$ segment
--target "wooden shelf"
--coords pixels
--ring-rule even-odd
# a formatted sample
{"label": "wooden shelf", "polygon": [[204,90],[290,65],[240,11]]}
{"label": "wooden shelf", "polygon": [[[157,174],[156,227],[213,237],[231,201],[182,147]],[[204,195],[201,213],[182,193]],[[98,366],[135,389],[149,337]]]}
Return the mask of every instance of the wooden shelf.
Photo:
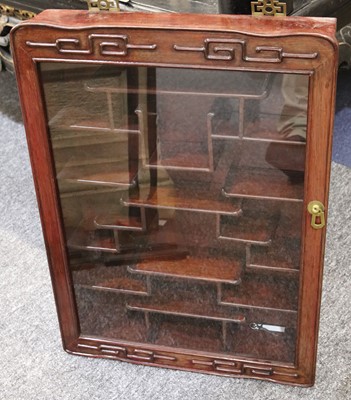
{"label": "wooden shelf", "polygon": [[278,277],[266,275],[262,275],[246,274],[243,278],[241,284],[236,286],[230,285],[222,285],[219,295],[220,304],[234,305],[240,307],[286,311],[297,313],[298,305],[298,279],[291,277]]}
{"label": "wooden shelf", "polygon": [[[116,221],[122,224],[124,223],[130,225],[120,225],[121,229],[116,229],[118,226],[108,225],[111,222],[99,226],[96,221],[88,219],[82,221],[80,226],[67,232],[67,245],[69,249],[85,251],[99,251],[111,253],[115,253],[112,259],[108,261],[111,266],[114,262],[118,263],[129,262],[140,262],[145,260],[170,259],[184,258],[190,253],[184,246],[182,237],[177,230],[172,229],[172,226],[165,228],[161,227],[146,232],[139,223],[137,219],[128,217],[124,220]],[[102,215],[98,221],[105,222],[106,215]]]}
{"label": "wooden shelf", "polygon": [[95,251],[115,254],[110,259],[106,260],[106,265],[116,265],[122,263],[129,263],[142,262],[146,260],[171,259],[183,258],[188,255],[188,251],[175,243],[174,244],[165,242],[158,243],[156,242],[150,242],[146,243],[142,240],[128,243],[122,243],[119,250],[117,247],[116,243],[112,236],[100,235],[98,230],[94,231],[77,231],[72,234],[67,242],[68,248],[73,250],[88,251]]}
{"label": "wooden shelf", "polygon": [[246,322],[247,325],[254,324],[260,324],[260,323],[279,326],[287,328],[297,329],[297,323],[298,313],[287,312],[284,310],[254,308],[242,306],[230,305],[227,304],[226,307],[229,307],[245,316]]}
{"label": "wooden shelf", "polygon": [[224,195],[228,197],[236,197],[253,198],[302,202],[304,194],[304,187],[303,183],[295,184],[291,183],[286,175],[281,171],[276,169],[238,168],[232,174],[224,189]]}
{"label": "wooden shelf", "polygon": [[146,230],[141,221],[140,218],[135,217],[131,217],[120,215],[119,216],[117,211],[116,213],[110,212],[98,215],[95,219],[94,223],[97,229],[113,229],[121,231],[125,231],[142,232]]}
{"label": "wooden shelf", "polygon": [[[265,125],[261,126],[261,122],[249,122],[247,127],[242,134],[239,131],[239,127],[234,125],[228,122],[223,122],[216,127],[211,135],[212,139],[236,140],[240,140],[249,142],[276,143],[282,144],[287,146],[291,146],[298,147],[304,150],[306,143],[304,142],[287,140],[282,137],[279,133],[276,128],[272,122],[267,128]],[[277,122],[278,124],[278,117]]]}
{"label": "wooden shelf", "polygon": [[277,227],[278,217],[274,216],[262,215],[256,214],[245,216],[245,212],[244,215],[239,217],[218,217],[218,238],[221,240],[226,240],[242,242],[266,246],[271,244],[274,233]]}
{"label": "wooden shelf", "polygon": [[91,290],[91,288],[83,287],[78,285],[74,288],[77,300],[77,305],[81,334],[89,336],[97,336],[101,338],[108,338],[140,342],[147,341],[147,329],[145,325],[145,319],[137,313],[130,313],[126,312],[126,303],[127,299],[135,296],[132,294],[124,293],[119,295],[110,291],[102,290]]}
{"label": "wooden shelf", "polygon": [[283,144],[287,146],[292,146],[297,148],[301,148],[302,151],[304,151],[306,146],[306,142],[286,140],[277,130],[277,126],[282,115],[273,114],[266,114],[264,115],[259,115],[257,120],[248,124],[245,130],[244,139],[256,141],[257,140],[262,141],[266,141],[272,143],[279,143]]}
{"label": "wooden shelf", "polygon": [[255,246],[251,247],[250,254],[250,259],[247,268],[258,272],[277,273],[288,273],[297,274],[299,273],[300,257],[300,242],[293,239],[288,238],[284,240],[276,240],[271,246],[267,248]]}
{"label": "wooden shelf", "polygon": [[[76,137],[85,136],[86,133],[90,131],[96,133],[111,133],[118,134],[122,133],[133,134],[140,134],[140,130],[138,124],[116,126],[109,115],[92,114],[77,107],[72,106],[64,108],[57,113],[54,117],[50,119],[49,124],[50,131],[55,141],[61,139],[66,139],[70,137]],[[140,119],[142,112],[139,110],[135,110],[135,117]]]}
{"label": "wooden shelf", "polygon": [[113,255],[107,258],[104,263],[107,266],[113,266],[122,264],[126,264],[128,265],[146,261],[153,261],[161,259],[181,259],[187,256],[188,252],[182,248],[178,248],[175,246],[169,246],[166,245],[158,247],[141,248],[134,247],[126,250],[122,250],[119,254]]}
{"label": "wooden shelf", "polygon": [[88,165],[64,168],[58,172],[57,177],[58,180],[64,180],[76,182],[84,184],[88,184],[108,186],[126,187],[127,188],[135,186],[135,174],[132,178],[131,174],[126,169],[122,169],[118,163],[110,163],[104,164]]}
{"label": "wooden shelf", "polygon": [[215,194],[208,191],[195,188],[184,188],[184,189],[164,187],[160,187],[149,190],[142,191],[138,197],[131,197],[122,199],[124,205],[129,206],[138,206],[163,209],[170,209],[219,214],[237,215],[241,213],[241,201],[229,199],[224,196]]}
{"label": "wooden shelf", "polygon": [[[96,119],[90,119],[92,118],[80,121],[74,120],[70,123],[69,122],[65,124],[63,123],[57,124],[57,123],[50,125],[50,130],[52,137],[55,142],[55,148],[63,147],[58,143],[61,141],[65,141],[69,139],[83,139],[87,138],[87,135],[96,135],[98,134],[102,136],[106,134],[116,134],[116,138],[121,134],[136,134],[140,135],[140,130],[138,125],[134,124],[129,126],[125,126],[118,128],[113,127],[104,120],[98,121],[98,124],[96,124]],[[102,137],[102,141],[107,142]]]}
{"label": "wooden shelf", "polygon": [[152,324],[155,332],[154,343],[161,346],[166,346],[181,349],[188,349],[201,351],[205,348],[207,352],[219,353],[224,350],[222,329],[221,324],[217,321],[210,321],[206,320],[176,317],[169,315],[160,315],[159,313],[157,323]]}
{"label": "wooden shelf", "polygon": [[148,275],[168,276],[187,279],[200,280],[215,282],[225,282],[233,284],[239,283],[242,269],[242,263],[236,260],[222,258],[204,257],[196,257],[189,255],[183,259],[165,260],[145,260],[144,262],[138,263],[128,268],[130,272]]}
{"label": "wooden shelf", "polygon": [[77,250],[90,251],[99,251],[111,253],[118,253],[116,248],[115,241],[112,234],[105,231],[87,231],[83,229],[78,228],[70,234],[67,235],[67,245],[69,249]]}
{"label": "wooden shelf", "polygon": [[[258,331],[252,330],[247,324],[243,325],[230,326],[229,329],[231,333],[230,338],[230,352],[243,357],[252,357],[256,359],[262,359],[283,362],[294,363],[295,359],[296,334],[296,330],[291,328],[287,329],[284,333],[274,333],[263,331]],[[262,375],[266,372],[262,371]],[[258,367],[258,374],[260,370]]]}
{"label": "wooden shelf", "polygon": [[161,159],[156,162],[152,162],[144,166],[151,168],[162,168],[168,170],[177,170],[181,171],[186,170],[200,172],[213,172],[213,161],[211,158],[212,156],[208,154],[183,153],[172,157]]}
{"label": "wooden shelf", "polygon": [[300,267],[301,249],[302,225],[303,203],[283,203],[280,209],[281,213],[279,221],[272,244],[268,247],[251,246],[246,266],[248,271],[255,271],[259,273],[286,274],[293,274],[298,275]]}
{"label": "wooden shelf", "polygon": [[272,82],[272,74],[256,73],[250,76],[246,73],[238,72],[236,74],[235,80],[233,80],[233,74],[227,71],[193,71],[188,69],[183,71],[179,68],[176,72],[169,68],[165,68],[158,73],[157,88],[131,88],[114,86],[91,82],[85,85],[87,90],[97,93],[113,93],[163,95],[185,96],[218,97],[222,98],[227,97],[232,98],[263,99],[267,94]]}
{"label": "wooden shelf", "polygon": [[167,89],[157,88],[156,90],[151,88],[147,89],[140,88],[134,89],[119,88],[105,87],[96,88],[88,87],[89,91],[94,92],[104,92],[122,94],[146,94],[164,96],[185,96],[204,97],[208,97],[212,98],[216,97],[225,98],[233,98],[258,99],[263,97],[267,94],[263,89],[261,92],[255,91],[251,91],[251,93],[237,93],[233,90],[229,91],[228,90],[215,92],[204,91],[199,90],[199,91],[189,89],[185,87],[182,89]]}
{"label": "wooden shelf", "polygon": [[149,290],[147,282],[145,278],[129,274],[124,266],[110,267],[101,266],[97,265],[90,269],[78,270],[72,272],[74,285],[78,285],[84,287],[99,290],[104,290],[119,293],[124,293],[145,296],[149,296]]}
{"label": "wooden shelf", "polygon": [[166,315],[170,315],[193,318],[229,322],[240,324],[245,322],[245,317],[239,313],[235,312],[229,308],[218,306],[204,299],[197,302],[180,299],[175,300],[164,298],[166,297],[158,298],[152,297],[151,301],[137,301],[129,300],[127,306],[126,306],[128,310],[139,311]]}
{"label": "wooden shelf", "polygon": [[[224,351],[229,355],[245,355],[250,358],[271,360],[283,362],[293,362],[295,351],[295,346],[296,332],[294,328],[287,328],[284,334],[277,334],[261,331],[254,331],[245,323],[240,324],[224,322],[227,326],[223,325],[223,321],[195,319],[171,315],[158,314],[157,320],[151,319],[151,328],[154,338],[153,342],[162,345],[187,349],[201,349],[205,348],[209,351],[220,353]],[[223,368],[229,368],[223,361]],[[245,340],[245,334],[248,339],[248,344]]]}
{"label": "wooden shelf", "polygon": [[55,155],[59,150],[76,149],[74,148],[80,149],[84,146],[99,146],[103,145],[108,146],[117,146],[123,143],[128,144],[128,134],[123,135],[119,134],[111,133],[99,130],[91,130],[81,129],[82,130],[73,129],[71,130],[65,131],[51,132],[51,137],[53,149],[55,149]]}

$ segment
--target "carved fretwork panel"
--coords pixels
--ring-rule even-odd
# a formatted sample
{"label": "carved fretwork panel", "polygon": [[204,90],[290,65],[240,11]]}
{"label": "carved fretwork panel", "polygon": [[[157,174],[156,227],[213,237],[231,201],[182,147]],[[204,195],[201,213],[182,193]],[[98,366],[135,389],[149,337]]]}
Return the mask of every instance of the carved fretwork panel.
{"label": "carved fretwork panel", "polygon": [[234,360],[216,358],[200,357],[192,358],[192,356],[183,355],[179,356],[168,352],[157,352],[131,346],[118,346],[111,342],[99,343],[86,339],[81,339],[77,345],[77,353],[82,354],[100,356],[104,358],[114,358],[120,360],[127,360],[133,362],[142,362],[149,365],[160,366],[167,364],[175,367],[192,368],[199,371],[205,371],[223,374],[229,376],[246,377],[251,378],[255,377],[260,379],[265,378],[270,380],[281,379],[286,382],[292,378],[298,381],[302,378],[299,372],[293,369],[288,369],[280,367],[267,367],[265,364],[245,362],[241,360]]}
{"label": "carved fretwork panel", "polygon": [[141,50],[152,51],[158,48],[156,44],[145,45],[141,44],[130,44],[129,39],[127,35],[99,34],[90,34],[85,42],[87,42],[87,46],[82,45],[80,38],[59,38],[53,43],[35,42],[27,41],[27,46],[34,48],[54,48],[59,54],[76,55],[95,55],[104,57],[105,56],[127,56],[130,50]]}
{"label": "carved fretwork panel", "polygon": [[256,56],[250,55],[248,54],[247,45],[247,41],[242,39],[220,39],[209,38],[204,40],[204,45],[200,47],[190,47],[174,45],[174,49],[177,51],[202,52],[207,60],[226,61],[232,61],[236,59],[239,59],[244,62],[255,62],[282,63],[285,58],[306,59],[315,59],[319,56],[316,52],[308,54],[298,53],[286,53],[282,47],[264,45],[255,47]]}
{"label": "carved fretwork panel", "polygon": [[[127,14],[49,11],[15,28],[11,34],[21,99],[64,346],[70,353],[228,376],[253,378],[305,386],[313,384],[326,216],[336,59],[335,24],[329,20],[211,16]],[[281,2],[256,2],[255,7],[277,15],[285,10]],[[108,9],[115,2],[94,2]]]}
{"label": "carved fretwork panel", "polygon": [[[166,31],[162,33],[162,43],[158,41],[156,32],[149,31],[141,35],[136,30],[125,29],[123,35],[105,29],[77,34],[68,33],[64,31],[57,31],[56,36],[52,41],[32,40],[27,40],[26,44],[31,50],[33,57],[38,53],[42,57],[51,57],[68,60],[73,59],[81,60],[85,58],[94,59],[104,62],[110,62],[115,60],[145,63],[167,64],[167,59],[172,58],[174,63],[181,65],[190,65],[194,62],[204,66],[221,68],[230,67],[249,68],[264,63],[273,64],[278,69],[285,69],[295,65],[300,69],[307,69],[321,62],[321,53],[328,53],[330,45],[326,41],[316,37],[307,37],[301,41],[300,35],[284,38],[284,42],[279,44],[275,38],[246,37],[238,32],[206,35],[196,32],[192,33],[192,46],[186,32],[181,31],[175,36]],[[305,42],[311,43],[308,47],[312,51],[306,51]]]}

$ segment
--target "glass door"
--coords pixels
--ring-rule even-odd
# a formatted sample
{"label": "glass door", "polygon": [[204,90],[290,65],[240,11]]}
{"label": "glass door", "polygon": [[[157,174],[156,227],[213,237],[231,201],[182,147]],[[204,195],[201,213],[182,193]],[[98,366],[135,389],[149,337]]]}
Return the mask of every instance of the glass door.
{"label": "glass door", "polygon": [[296,349],[304,187],[308,91],[308,75],[191,69],[73,64],[64,65],[46,62],[40,65],[57,184],[81,333],[87,336],[127,341],[131,343],[150,343],[166,347],[199,351],[205,354],[218,353],[291,364],[295,361]]}

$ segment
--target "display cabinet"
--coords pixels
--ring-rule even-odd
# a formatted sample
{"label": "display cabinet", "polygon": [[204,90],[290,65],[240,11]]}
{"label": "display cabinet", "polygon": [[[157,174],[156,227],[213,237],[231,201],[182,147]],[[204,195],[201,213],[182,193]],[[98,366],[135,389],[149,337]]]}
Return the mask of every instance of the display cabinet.
{"label": "display cabinet", "polygon": [[12,30],[12,44],[33,172],[64,347],[70,353],[222,375],[254,378],[306,386],[314,383],[329,179],[337,51],[334,20],[310,18],[275,18],[236,16],[158,15],[148,14],[93,14],[63,10],[46,12]]}

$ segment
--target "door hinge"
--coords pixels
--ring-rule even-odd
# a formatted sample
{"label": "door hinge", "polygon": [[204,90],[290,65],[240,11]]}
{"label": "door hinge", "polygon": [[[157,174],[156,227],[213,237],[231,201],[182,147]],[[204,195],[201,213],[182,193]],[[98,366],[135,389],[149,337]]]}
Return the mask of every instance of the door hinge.
{"label": "door hinge", "polygon": [[104,12],[109,11],[114,12],[118,12],[120,11],[119,4],[119,0],[87,0],[88,8],[89,6],[89,11],[94,12]]}

